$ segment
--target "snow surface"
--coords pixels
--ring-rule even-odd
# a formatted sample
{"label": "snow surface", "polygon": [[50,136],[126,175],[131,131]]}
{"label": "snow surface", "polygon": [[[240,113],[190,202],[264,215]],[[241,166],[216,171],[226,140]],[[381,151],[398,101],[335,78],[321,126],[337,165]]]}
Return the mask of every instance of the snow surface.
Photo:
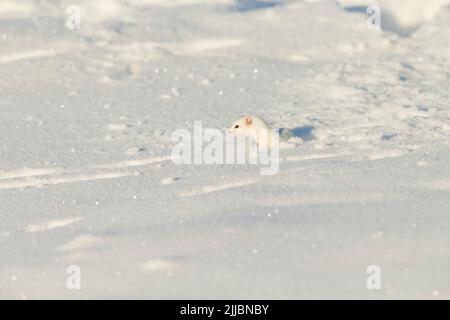
{"label": "snow surface", "polygon": [[[366,28],[366,0],[306,1],[171,0],[27,1],[1,0],[0,13],[0,299],[39,298],[235,298],[242,299],[361,298],[450,298],[450,17],[449,1],[374,1],[381,7],[383,32]],[[293,148],[280,150],[280,173],[263,177],[256,165],[175,165],[170,159],[172,131],[181,128],[192,129],[194,121],[202,121],[207,127],[223,129],[242,114],[259,114],[275,127],[314,126],[314,139]],[[66,29],[67,7],[75,2],[81,7],[81,30]],[[381,290],[368,290],[366,268],[372,264],[381,267]],[[66,269],[73,264],[81,267],[81,290],[68,290]]]}

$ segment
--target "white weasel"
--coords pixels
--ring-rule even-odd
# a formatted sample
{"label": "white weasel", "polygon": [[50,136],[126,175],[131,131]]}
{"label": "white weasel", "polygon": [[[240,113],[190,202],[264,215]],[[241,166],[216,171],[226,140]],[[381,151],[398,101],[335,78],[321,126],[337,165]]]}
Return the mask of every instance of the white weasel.
{"label": "white weasel", "polygon": [[235,135],[243,135],[252,137],[256,142],[258,146],[271,147],[274,143],[278,144],[279,140],[286,140],[292,137],[292,131],[289,129],[284,129],[280,134],[272,129],[261,117],[253,115],[251,116],[247,115],[241,117],[234,122],[233,123],[228,130],[229,133]]}

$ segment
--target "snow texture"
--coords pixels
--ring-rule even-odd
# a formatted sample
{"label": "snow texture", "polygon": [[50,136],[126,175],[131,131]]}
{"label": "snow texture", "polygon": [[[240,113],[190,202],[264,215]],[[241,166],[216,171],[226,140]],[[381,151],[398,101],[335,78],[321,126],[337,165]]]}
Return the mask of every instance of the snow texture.
{"label": "snow texture", "polygon": [[[192,298],[283,299],[324,298],[396,299],[401,298],[450,299],[450,12],[449,1],[429,0],[330,1],[170,0],[29,1],[2,0],[0,4],[0,299]],[[194,121],[202,121],[205,127],[225,129],[242,114],[259,114],[274,128],[313,128],[313,138],[295,147],[280,150],[280,173],[263,177],[257,165],[176,165],[171,158],[171,132],[181,128],[192,130]],[[375,2],[381,9],[381,31],[367,28],[366,7]],[[75,2],[82,8],[80,30],[67,28],[67,7]],[[368,290],[366,269],[373,264],[381,269],[381,289]],[[81,290],[67,289],[68,266],[81,267]]]}

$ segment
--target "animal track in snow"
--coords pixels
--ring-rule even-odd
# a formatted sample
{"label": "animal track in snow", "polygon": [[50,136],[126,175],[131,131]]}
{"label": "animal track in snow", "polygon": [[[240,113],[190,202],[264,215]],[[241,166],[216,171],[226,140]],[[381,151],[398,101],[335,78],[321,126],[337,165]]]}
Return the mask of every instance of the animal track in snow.
{"label": "animal track in snow", "polygon": [[9,189],[23,188],[28,187],[38,187],[46,185],[52,185],[77,182],[88,181],[117,178],[132,175],[132,173],[126,172],[107,172],[105,173],[83,174],[75,176],[68,176],[65,174],[61,176],[56,177],[44,178],[28,178],[24,179],[16,180],[11,179],[4,182],[0,183],[0,190]]}
{"label": "animal track in snow", "polygon": [[173,158],[169,157],[157,157],[129,160],[115,162],[99,165],[94,165],[78,168],[67,169],[57,168],[53,169],[37,168],[34,169],[26,168],[13,171],[0,172],[0,190],[33,187],[38,187],[48,185],[53,185],[78,182],[117,178],[135,175],[135,172],[128,169],[140,166],[144,166],[169,160]]}
{"label": "animal track in snow", "polygon": [[368,160],[379,160],[387,158],[395,157],[399,157],[403,155],[404,153],[403,151],[399,150],[386,150],[384,151],[377,152],[375,153],[369,154],[366,156],[370,159]]}
{"label": "animal track in snow", "polygon": [[68,218],[70,219],[56,220],[52,220],[48,222],[42,224],[30,225],[29,225],[24,229],[28,232],[34,233],[35,232],[40,232],[47,231],[52,229],[59,228],[69,225],[76,222],[80,221],[82,218]]}
{"label": "animal track in snow", "polygon": [[48,50],[43,49],[39,50],[32,50],[19,53],[10,54],[8,55],[0,56],[0,64],[12,63],[13,62],[24,60],[29,60],[39,58],[48,57],[56,55],[63,54],[67,52],[67,51],[60,50],[62,51]]}
{"label": "animal track in snow", "polygon": [[59,169],[42,169],[36,168],[38,169],[24,167],[24,168],[12,171],[6,172],[8,171],[0,171],[0,180],[7,179],[24,178],[28,177],[41,176],[53,174],[61,172],[61,170]]}

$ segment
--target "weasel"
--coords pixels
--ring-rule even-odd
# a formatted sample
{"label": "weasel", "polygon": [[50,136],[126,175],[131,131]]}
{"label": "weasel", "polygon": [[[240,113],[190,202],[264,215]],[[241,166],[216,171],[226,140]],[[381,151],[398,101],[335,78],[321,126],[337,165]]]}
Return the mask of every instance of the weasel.
{"label": "weasel", "polygon": [[241,117],[234,122],[228,129],[228,133],[235,135],[243,135],[252,137],[254,139],[258,146],[271,147],[273,143],[278,143],[279,140],[287,140],[293,136],[292,130],[288,129],[283,129],[278,132],[274,131],[261,117],[253,115],[251,116],[247,115]]}

